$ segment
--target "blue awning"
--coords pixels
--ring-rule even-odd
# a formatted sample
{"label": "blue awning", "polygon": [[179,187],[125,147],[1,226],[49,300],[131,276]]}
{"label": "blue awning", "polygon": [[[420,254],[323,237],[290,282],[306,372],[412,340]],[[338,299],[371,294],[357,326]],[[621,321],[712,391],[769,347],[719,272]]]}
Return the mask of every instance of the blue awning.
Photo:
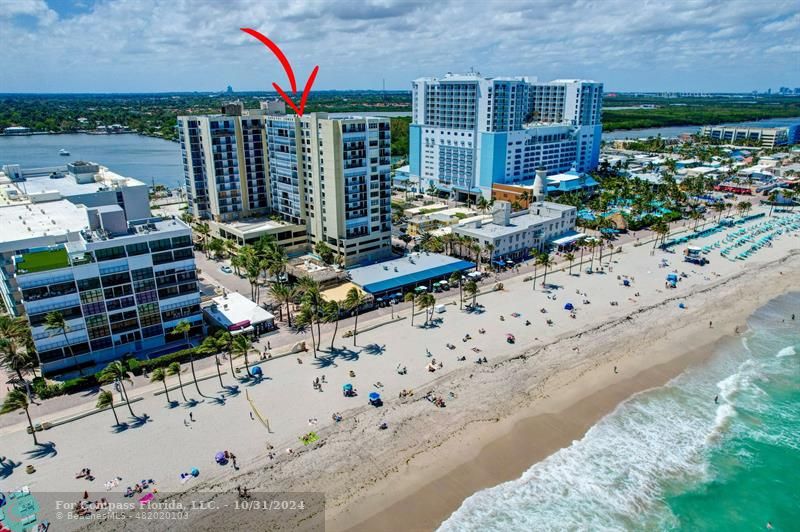
{"label": "blue awning", "polygon": [[456,272],[475,268],[475,264],[469,261],[461,260],[454,262],[439,266],[433,268],[396,277],[364,285],[362,288],[367,292],[373,294],[386,292],[392,290],[396,290],[408,285],[412,285],[418,283],[422,283],[434,278],[446,276]]}

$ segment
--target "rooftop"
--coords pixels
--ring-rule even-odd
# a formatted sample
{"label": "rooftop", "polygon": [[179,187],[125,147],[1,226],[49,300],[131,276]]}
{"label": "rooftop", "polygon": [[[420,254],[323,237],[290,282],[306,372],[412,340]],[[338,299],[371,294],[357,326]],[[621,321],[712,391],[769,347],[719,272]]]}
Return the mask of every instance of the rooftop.
{"label": "rooftop", "polygon": [[0,227],[5,228],[0,233],[0,244],[19,241],[47,236],[64,235],[70,232],[76,232],[88,226],[87,210],[72,203],[66,199],[38,204],[26,204],[0,205]]}
{"label": "rooftop", "polygon": [[[30,201],[30,196],[34,195],[58,193],[63,197],[90,194],[106,190],[112,190],[124,187],[147,186],[143,183],[133,178],[122,176],[102,166],[97,165],[99,169],[93,180],[86,182],[79,182],[75,175],[69,173],[66,165],[53,167],[22,169],[23,180],[12,180],[10,175],[0,169],[0,205],[12,203],[25,203]],[[81,162],[70,163],[77,164]]]}
{"label": "rooftop", "polygon": [[267,217],[259,217],[235,221],[217,222],[218,225],[230,228],[240,233],[246,237],[249,234],[259,234],[266,231],[284,228],[290,231],[295,225],[282,221],[276,221]]}
{"label": "rooftop", "polygon": [[398,289],[409,284],[422,283],[432,278],[439,277],[475,267],[474,263],[458,259],[442,254],[422,252],[416,252],[400,258],[349,270],[352,282],[368,292],[373,294]]}
{"label": "rooftop", "polygon": [[272,314],[241,294],[235,292],[231,292],[221,296],[216,297],[212,299],[212,304],[203,309],[209,316],[221,326],[228,327],[235,325],[240,325],[244,328],[254,324],[258,324],[275,319]]}
{"label": "rooftop", "polygon": [[[475,224],[462,224],[457,227],[457,231],[466,232],[476,235],[494,238],[515,234],[536,225],[549,222],[560,218],[561,212],[576,208],[569,205],[565,205],[549,202],[542,203],[547,211],[556,211],[560,214],[536,214],[529,211],[521,211],[521,214],[513,215],[509,220],[509,225],[499,225],[492,222],[484,223],[479,227]],[[534,208],[539,204],[533,203],[530,208]]]}

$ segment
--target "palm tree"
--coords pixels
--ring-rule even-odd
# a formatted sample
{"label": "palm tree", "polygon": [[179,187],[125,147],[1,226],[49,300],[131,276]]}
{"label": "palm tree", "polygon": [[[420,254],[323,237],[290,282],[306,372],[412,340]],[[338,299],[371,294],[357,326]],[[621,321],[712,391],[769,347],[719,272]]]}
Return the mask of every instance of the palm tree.
{"label": "palm tree", "polygon": [[121,389],[121,393],[129,409],[129,411],[132,417],[136,417],[132,409],[125,387],[125,381],[129,382],[132,386],[132,381],[125,365],[120,361],[114,361],[100,372],[98,379],[101,383],[108,383],[115,382],[119,383]]}
{"label": "palm tree", "polygon": [[2,406],[0,409],[0,414],[3,414],[20,409],[24,410],[26,414],[35,446],[39,444],[36,437],[36,434],[29,411],[29,405],[27,397],[25,393],[18,389],[12,389],[7,394]]}
{"label": "palm tree", "polygon": [[571,277],[572,273],[572,270],[573,262],[575,259],[575,257],[573,253],[570,252],[565,255],[565,259],[569,261],[569,274]]}
{"label": "palm tree", "polygon": [[109,391],[100,389],[98,396],[96,404],[96,408],[101,409],[105,408],[110,406],[115,419],[115,426],[121,426],[120,422],[114,406],[113,394]]}
{"label": "palm tree", "polygon": [[166,379],[167,374],[164,368],[157,368],[152,371],[150,378],[150,382],[160,382],[163,384],[166,398],[168,404],[172,402],[169,397]]}
{"label": "palm tree", "polygon": [[410,292],[405,294],[404,299],[405,302],[411,302],[412,304],[411,315],[411,325],[413,328],[415,312],[415,307],[416,299],[413,293],[411,292]]}
{"label": "palm tree", "polygon": [[34,366],[36,361],[30,350],[24,347],[30,335],[30,330],[24,318],[14,318],[5,314],[0,316],[0,365],[9,371],[16,373],[22,385],[27,385],[22,372]]}
{"label": "palm tree", "polygon": [[542,286],[545,287],[546,285],[546,277],[548,272],[548,268],[552,265],[552,259],[549,253],[543,253],[539,259],[540,263],[544,268],[543,281]]}
{"label": "palm tree", "polygon": [[313,330],[313,321],[316,320],[317,328],[317,349],[321,341],[320,320],[321,308],[324,302],[321,292],[321,288],[320,283],[309,276],[303,276],[298,283],[298,290],[302,295],[304,300],[310,304],[312,312],[311,317],[312,319],[311,324]]}
{"label": "palm tree", "polygon": [[[235,273],[238,277],[240,275],[240,271],[244,265],[244,261],[243,257],[237,254],[230,258],[231,265]],[[252,286],[251,289],[252,291]]]}
{"label": "palm tree", "polygon": [[270,294],[273,299],[278,302],[281,307],[285,304],[286,308],[288,326],[292,327],[291,312],[290,306],[295,297],[296,293],[294,288],[285,284],[272,284],[270,287]]}
{"label": "palm tree", "polygon": [[581,240],[577,245],[578,245],[580,250],[579,265],[579,275],[581,275],[581,270],[583,262],[583,258],[584,252],[587,246],[585,241]]}
{"label": "palm tree", "polygon": [[483,213],[485,214],[489,207],[489,203],[487,199],[481,195],[478,199],[476,203],[476,207]]}
{"label": "palm tree", "polygon": [[457,284],[459,289],[459,306],[460,310],[463,309],[463,276],[462,272],[454,272],[449,279],[449,283],[452,285]]}
{"label": "palm tree", "polygon": [[484,245],[484,250],[487,256],[487,260],[490,266],[494,255],[495,245],[491,243],[488,243]]}
{"label": "palm tree", "polygon": [[185,395],[184,389],[182,384],[181,373],[181,368],[180,363],[176,361],[170,364],[167,368],[167,375],[177,375],[179,382],[179,388],[184,402],[188,402]]}
{"label": "palm tree", "polygon": [[218,352],[227,352],[230,366],[231,376],[235,378],[235,372],[233,364],[233,358],[230,354],[233,338],[229,332],[225,331],[218,335],[216,342],[216,347]]}
{"label": "palm tree", "polygon": [[334,350],[334,343],[338,328],[340,316],[340,304],[336,301],[330,301],[325,304],[323,308],[323,314],[322,319],[324,319],[326,323],[335,323],[335,327],[331,339],[330,350]]}
{"label": "palm tree", "polygon": [[51,311],[45,315],[45,330],[49,332],[52,335],[62,333],[70,354],[70,356],[77,367],[80,375],[83,375],[82,369],[75,359],[74,353],[68,339],[67,333],[70,332],[70,328],[63,315],[60,311]]}
{"label": "palm tree", "polygon": [[353,345],[356,346],[357,329],[357,325],[360,307],[365,304],[367,300],[365,295],[356,287],[353,287],[348,290],[344,303],[346,308],[355,312],[355,316],[353,338]]}
{"label": "palm tree", "polygon": [[738,203],[737,203],[736,207],[738,212],[739,212],[740,216],[743,216],[752,206],[750,202],[746,201],[742,201]]}
{"label": "palm tree", "polygon": [[[427,293],[421,293],[417,298],[417,306],[425,310],[425,325],[427,325],[432,317],[432,310],[435,304],[435,298],[433,294]],[[430,314],[428,309],[431,309]]]}
{"label": "palm tree", "polygon": [[467,295],[468,296],[472,297],[472,306],[474,307],[476,303],[476,300],[479,289],[477,284],[474,280],[470,280],[464,285],[464,290]]}
{"label": "palm tree", "polygon": [[[183,334],[185,343],[189,346],[188,334],[191,329],[191,323],[186,320],[180,320],[176,326],[172,329],[172,334]],[[198,394],[202,396],[203,395],[199,388],[194,365],[194,349],[190,347],[188,350],[189,352],[190,366],[194,383]]]}
{"label": "palm tree", "polygon": [[200,222],[195,225],[194,230],[200,235],[203,246],[204,252],[207,258],[209,257],[209,250],[207,244],[208,239],[211,233],[211,231],[208,223],[204,222]]}
{"label": "palm tree", "polygon": [[773,190],[769,193],[768,198],[767,198],[770,204],[769,217],[771,217],[773,212],[774,204],[778,201],[779,193],[777,190]]}
{"label": "palm tree", "polygon": [[317,358],[317,345],[314,330],[314,311],[311,305],[308,301],[304,301],[301,305],[299,313],[296,316],[296,326],[299,328],[304,328],[307,324],[311,332],[312,340],[312,347],[314,358]]}
{"label": "palm tree", "polygon": [[225,244],[223,240],[218,238],[212,238],[210,242],[207,247],[209,251],[214,254],[215,259],[219,260],[222,254],[226,248]]}
{"label": "palm tree", "polygon": [[248,354],[252,351],[252,343],[247,336],[243,334],[235,335],[231,348],[232,354],[244,357],[246,371],[248,376],[252,378],[253,376],[249,368]]}
{"label": "palm tree", "polygon": [[197,350],[203,354],[209,355],[213,354],[215,359],[215,365],[217,370],[220,387],[225,387],[222,378],[221,365],[216,355],[219,350],[218,340],[211,336],[208,337],[204,338]]}
{"label": "palm tree", "polygon": [[481,260],[480,259],[480,255],[482,251],[482,248],[479,242],[475,241],[470,245],[471,250],[475,253],[476,271],[480,271]]}
{"label": "palm tree", "polygon": [[231,239],[225,239],[224,242],[225,251],[227,252],[229,257],[233,257],[236,255],[238,248],[238,243]]}
{"label": "palm tree", "polygon": [[540,263],[541,252],[536,248],[532,248],[530,251],[531,255],[534,265],[533,286],[533,290],[535,291],[536,281],[538,277],[537,273],[538,267]]}

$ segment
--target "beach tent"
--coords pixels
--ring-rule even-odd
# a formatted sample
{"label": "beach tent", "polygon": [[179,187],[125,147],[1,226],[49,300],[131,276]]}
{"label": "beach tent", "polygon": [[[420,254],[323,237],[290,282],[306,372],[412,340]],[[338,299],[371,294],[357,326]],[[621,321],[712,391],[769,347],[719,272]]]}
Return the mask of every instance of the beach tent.
{"label": "beach tent", "polygon": [[567,303],[564,305],[564,309],[569,311],[574,310],[574,307],[572,303]]}
{"label": "beach tent", "polygon": [[673,273],[671,273],[666,276],[666,280],[670,282],[676,282],[678,281],[678,277],[677,274]]}
{"label": "beach tent", "polygon": [[198,477],[199,475],[199,470],[196,468],[192,468],[190,472],[190,474],[194,477]]}
{"label": "beach tent", "polygon": [[263,374],[262,368],[257,366],[250,369],[251,373],[251,374],[256,377],[261,377]]}

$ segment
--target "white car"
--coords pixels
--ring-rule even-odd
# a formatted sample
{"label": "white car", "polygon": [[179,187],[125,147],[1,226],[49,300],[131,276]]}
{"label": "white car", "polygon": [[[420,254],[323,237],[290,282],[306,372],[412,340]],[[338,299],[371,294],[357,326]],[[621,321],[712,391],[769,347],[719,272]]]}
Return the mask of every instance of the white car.
{"label": "white car", "polygon": [[220,271],[224,272],[222,273],[231,274],[232,272],[232,270],[230,266],[224,265],[220,267]]}

